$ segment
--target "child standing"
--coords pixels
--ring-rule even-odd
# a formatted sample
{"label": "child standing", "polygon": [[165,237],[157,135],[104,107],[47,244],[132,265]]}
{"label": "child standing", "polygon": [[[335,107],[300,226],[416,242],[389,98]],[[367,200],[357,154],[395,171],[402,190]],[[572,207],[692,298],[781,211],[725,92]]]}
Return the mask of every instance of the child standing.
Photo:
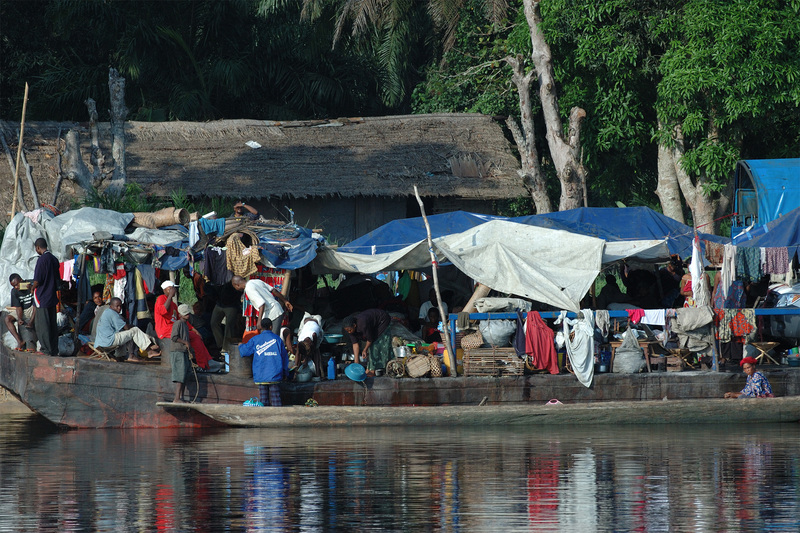
{"label": "child standing", "polygon": [[253,357],[252,365],[254,382],[259,385],[261,402],[266,406],[282,406],[280,394],[280,382],[288,377],[288,354],[284,343],[279,336],[272,332],[272,321],[268,318],[263,318],[260,327],[260,333],[252,338],[246,343],[239,346],[239,352],[242,357]]}

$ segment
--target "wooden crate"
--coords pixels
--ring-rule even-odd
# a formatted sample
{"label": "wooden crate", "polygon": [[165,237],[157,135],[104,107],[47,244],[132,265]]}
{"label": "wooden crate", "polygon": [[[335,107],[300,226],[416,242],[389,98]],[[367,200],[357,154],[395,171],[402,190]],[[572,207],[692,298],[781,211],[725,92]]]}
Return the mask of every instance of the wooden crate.
{"label": "wooden crate", "polygon": [[524,371],[524,362],[516,354],[514,348],[475,348],[475,349],[464,349],[463,362],[464,376],[493,376],[516,375],[523,375]]}

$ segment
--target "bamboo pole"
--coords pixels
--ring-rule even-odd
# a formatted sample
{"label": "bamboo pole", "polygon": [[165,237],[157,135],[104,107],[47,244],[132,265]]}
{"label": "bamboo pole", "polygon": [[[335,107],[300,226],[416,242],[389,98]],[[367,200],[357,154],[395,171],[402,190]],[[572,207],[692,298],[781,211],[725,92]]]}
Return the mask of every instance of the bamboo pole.
{"label": "bamboo pole", "polygon": [[24,128],[26,111],[29,88],[27,81],[25,87],[22,113],[20,130],[20,134],[18,142],[18,148],[16,160],[14,183],[14,193],[12,205],[11,216],[12,220],[16,212],[16,202],[19,189],[19,171],[22,147],[23,143]]}
{"label": "bamboo pole", "polygon": [[[430,227],[422,200],[418,192],[417,186],[414,184],[414,193],[420,208],[421,213],[426,229],[428,246],[431,259],[433,280],[437,301],[437,305],[440,311],[444,308],[439,285],[438,274],[438,262],[433,247]],[[455,351],[453,346],[450,341],[449,329],[447,326],[448,321],[446,316],[441,316],[444,324],[443,331],[445,347],[445,353],[448,360],[447,366],[450,368],[450,374],[453,378],[457,376],[457,367]]]}

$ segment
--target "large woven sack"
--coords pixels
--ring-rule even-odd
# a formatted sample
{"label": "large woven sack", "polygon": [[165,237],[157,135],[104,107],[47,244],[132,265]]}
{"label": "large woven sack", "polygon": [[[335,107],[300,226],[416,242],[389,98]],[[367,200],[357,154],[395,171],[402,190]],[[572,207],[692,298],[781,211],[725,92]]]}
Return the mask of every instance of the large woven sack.
{"label": "large woven sack", "polygon": [[411,378],[418,378],[426,376],[430,371],[430,364],[427,356],[414,356],[406,359],[406,371]]}
{"label": "large woven sack", "polygon": [[635,335],[629,326],[624,336],[622,343],[615,351],[612,372],[615,373],[623,373],[628,374],[641,372],[646,366],[643,349],[639,345]]}

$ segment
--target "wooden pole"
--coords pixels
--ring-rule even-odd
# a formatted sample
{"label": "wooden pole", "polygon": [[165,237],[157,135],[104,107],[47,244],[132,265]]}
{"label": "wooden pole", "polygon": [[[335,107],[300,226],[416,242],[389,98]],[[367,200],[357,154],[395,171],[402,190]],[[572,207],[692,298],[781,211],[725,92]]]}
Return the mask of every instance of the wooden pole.
{"label": "wooden pole", "polygon": [[29,88],[27,81],[25,87],[22,113],[20,130],[20,134],[18,142],[18,150],[16,160],[14,183],[14,195],[12,205],[11,216],[12,220],[16,212],[16,201],[19,188],[19,176],[18,178],[23,141],[24,129],[26,110]]}
{"label": "wooden pole", "polygon": [[476,300],[486,297],[491,292],[491,288],[478,282],[476,286],[473,294],[465,306],[463,311],[468,313],[472,313],[477,310],[475,304]]}
{"label": "wooden pole", "polygon": [[[440,311],[444,308],[441,296],[438,277],[438,262],[433,247],[431,232],[429,223],[426,214],[423,202],[418,192],[417,186],[414,184],[414,193],[420,208],[421,213],[426,229],[428,246],[431,259],[433,280],[437,301],[437,305]],[[447,326],[447,317],[440,313],[444,325],[442,332],[444,336],[445,352],[450,370],[450,374],[453,378],[457,376],[457,369],[456,356],[450,340],[449,328]]]}

